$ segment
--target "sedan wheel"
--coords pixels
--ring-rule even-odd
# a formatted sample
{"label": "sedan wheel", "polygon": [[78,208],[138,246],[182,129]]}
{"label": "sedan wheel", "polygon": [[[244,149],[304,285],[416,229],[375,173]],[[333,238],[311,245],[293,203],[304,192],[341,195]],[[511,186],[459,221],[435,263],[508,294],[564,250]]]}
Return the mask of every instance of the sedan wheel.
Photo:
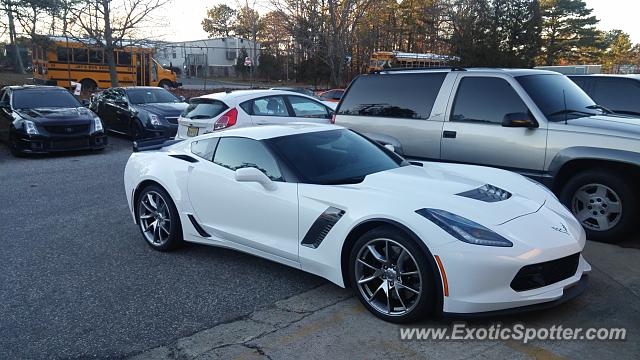
{"label": "sedan wheel", "polygon": [[432,270],[436,264],[430,264],[431,255],[403,232],[389,226],[382,226],[366,233],[353,245],[350,258],[350,274],[351,282],[357,290],[357,295],[364,306],[376,316],[387,321],[401,323],[418,320],[434,311],[435,301],[437,297],[436,284]]}
{"label": "sedan wheel", "polygon": [[160,250],[168,250],[178,245],[182,240],[182,232],[177,211],[168,194],[162,189],[156,186],[151,186],[144,189],[138,198],[138,206],[137,210],[138,222],[142,233],[149,245],[155,249]]}

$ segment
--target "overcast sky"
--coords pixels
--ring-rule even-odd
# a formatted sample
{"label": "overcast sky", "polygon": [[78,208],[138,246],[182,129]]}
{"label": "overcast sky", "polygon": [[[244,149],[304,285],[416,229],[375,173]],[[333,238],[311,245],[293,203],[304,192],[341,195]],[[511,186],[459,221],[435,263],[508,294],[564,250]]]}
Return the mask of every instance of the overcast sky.
{"label": "overcast sky", "polygon": [[[206,9],[216,4],[224,2],[230,5],[235,5],[235,0],[222,1],[218,0],[176,0],[166,8],[170,13],[167,17],[170,24],[165,30],[159,30],[166,40],[175,41],[203,39],[207,37],[200,24],[202,19],[206,14]],[[620,29],[630,34],[633,43],[640,43],[640,0],[585,0],[588,6],[594,9],[595,16],[601,20],[598,27],[604,30]],[[267,9],[264,4],[268,4],[269,0],[258,0],[260,13],[264,13]]]}

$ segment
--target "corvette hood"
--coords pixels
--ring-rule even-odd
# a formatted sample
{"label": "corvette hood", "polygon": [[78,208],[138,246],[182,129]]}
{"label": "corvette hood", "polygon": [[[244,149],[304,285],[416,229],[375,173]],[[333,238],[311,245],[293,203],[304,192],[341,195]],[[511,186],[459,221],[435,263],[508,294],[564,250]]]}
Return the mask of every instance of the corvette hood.
{"label": "corvette hood", "polygon": [[[538,211],[549,197],[549,193],[540,186],[517,174],[507,171],[484,167],[454,164],[434,163],[425,163],[424,167],[414,166],[406,166],[395,169],[369,175],[362,183],[355,185],[361,189],[387,194],[393,198],[408,204],[416,210],[422,208],[434,208],[448,211],[486,225],[499,225],[518,217]],[[510,195],[505,200],[488,199],[477,190],[486,185],[507,191]]]}

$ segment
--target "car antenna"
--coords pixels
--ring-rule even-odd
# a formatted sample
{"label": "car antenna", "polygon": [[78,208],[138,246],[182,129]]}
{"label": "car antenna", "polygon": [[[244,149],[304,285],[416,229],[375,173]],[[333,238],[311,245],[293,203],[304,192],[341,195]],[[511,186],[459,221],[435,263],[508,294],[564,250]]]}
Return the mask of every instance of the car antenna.
{"label": "car antenna", "polygon": [[567,124],[567,116],[568,116],[567,112],[566,97],[565,93],[565,89],[563,87],[562,93],[563,91],[563,95],[564,113],[564,122],[566,126]]}

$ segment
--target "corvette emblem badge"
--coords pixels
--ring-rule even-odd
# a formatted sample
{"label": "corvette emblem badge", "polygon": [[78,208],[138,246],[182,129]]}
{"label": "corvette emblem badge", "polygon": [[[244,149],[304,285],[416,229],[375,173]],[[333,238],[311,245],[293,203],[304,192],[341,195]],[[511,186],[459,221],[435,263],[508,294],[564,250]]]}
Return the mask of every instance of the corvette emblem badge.
{"label": "corvette emblem badge", "polygon": [[568,235],[569,234],[567,229],[564,224],[560,224],[560,227],[556,227],[552,226],[552,229],[557,231]]}

